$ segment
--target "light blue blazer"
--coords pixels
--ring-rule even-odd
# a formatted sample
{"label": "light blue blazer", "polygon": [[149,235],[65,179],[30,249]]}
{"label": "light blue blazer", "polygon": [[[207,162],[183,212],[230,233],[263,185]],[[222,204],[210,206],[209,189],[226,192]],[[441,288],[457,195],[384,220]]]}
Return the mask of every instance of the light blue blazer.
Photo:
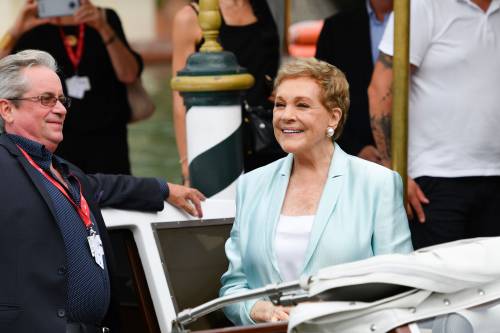
{"label": "light blue blazer", "polygon": [[[335,149],[327,180],[317,210],[303,264],[301,275],[313,274],[324,267],[364,259],[375,255],[391,253],[407,253],[413,251],[407,217],[403,203],[403,188],[400,176],[389,169],[347,154],[335,143]],[[235,221],[225,248],[229,264],[228,270],[221,278],[222,287],[220,291],[221,296],[240,292],[270,284],[282,282],[274,247],[275,232],[289,180],[294,155],[290,154],[284,158],[240,177],[237,188],[237,207]],[[248,314],[257,300],[252,300],[228,306],[224,310],[228,318],[236,324],[245,325],[254,323]]]}

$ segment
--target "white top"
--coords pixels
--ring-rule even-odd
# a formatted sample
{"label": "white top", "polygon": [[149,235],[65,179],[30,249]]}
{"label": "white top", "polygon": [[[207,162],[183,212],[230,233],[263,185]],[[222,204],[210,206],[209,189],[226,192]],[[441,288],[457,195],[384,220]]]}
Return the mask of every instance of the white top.
{"label": "white top", "polygon": [[[409,141],[408,174],[414,178],[419,176],[450,177],[500,175],[500,142],[498,135],[500,128],[500,0],[493,0],[486,13],[469,0],[412,0],[411,5],[411,27],[410,62],[418,68],[411,78],[409,125]],[[393,14],[391,16],[379,49],[386,54],[393,55]]]}
{"label": "white top", "polygon": [[280,272],[281,278],[285,281],[292,281],[298,279],[303,268],[307,248],[309,243],[309,239],[315,215],[299,216],[290,216],[280,215],[276,230],[275,247],[275,251]]}

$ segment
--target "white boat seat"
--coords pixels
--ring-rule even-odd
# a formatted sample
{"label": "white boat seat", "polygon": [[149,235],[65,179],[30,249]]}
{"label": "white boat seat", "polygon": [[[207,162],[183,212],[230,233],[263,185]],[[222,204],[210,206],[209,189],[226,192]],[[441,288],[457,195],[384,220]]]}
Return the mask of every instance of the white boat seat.
{"label": "white boat seat", "polygon": [[[420,332],[457,333],[479,332],[484,333],[498,331],[500,324],[500,262],[497,258],[500,251],[500,237],[463,240],[419,250],[407,255],[386,255],[346,264],[329,267],[319,271],[316,275],[302,280],[300,285],[307,291],[310,298],[324,300],[323,302],[301,303],[291,312],[288,331],[293,333],[306,332],[370,333],[377,332],[387,332],[402,325],[416,322]],[[346,297],[349,287],[352,297]],[[368,296],[362,294],[369,289]],[[398,292],[398,287],[405,287]],[[390,289],[387,285],[395,286]]]}

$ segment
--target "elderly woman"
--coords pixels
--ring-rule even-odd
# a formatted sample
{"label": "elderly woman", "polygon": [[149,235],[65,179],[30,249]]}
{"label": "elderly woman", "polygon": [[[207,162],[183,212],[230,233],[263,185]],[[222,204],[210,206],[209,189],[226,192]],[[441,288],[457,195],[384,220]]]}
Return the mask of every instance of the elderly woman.
{"label": "elderly woman", "polygon": [[[275,104],[273,118],[274,132],[279,143],[288,156],[273,163],[246,174],[240,178],[237,193],[237,211],[234,225],[226,245],[226,253],[230,263],[228,270],[222,277],[221,296],[236,293],[270,284],[298,279],[302,275],[313,274],[323,267],[362,259],[381,254],[411,252],[412,248],[408,223],[402,199],[402,183],[399,174],[381,166],[347,154],[334,142],[340,135],[346,118],[349,105],[348,83],[342,72],[330,64],[312,58],[292,61],[281,68],[275,82]],[[229,319],[236,324],[249,324],[257,322],[287,320],[290,308],[276,307],[269,300],[248,301],[226,307],[225,312]]]}

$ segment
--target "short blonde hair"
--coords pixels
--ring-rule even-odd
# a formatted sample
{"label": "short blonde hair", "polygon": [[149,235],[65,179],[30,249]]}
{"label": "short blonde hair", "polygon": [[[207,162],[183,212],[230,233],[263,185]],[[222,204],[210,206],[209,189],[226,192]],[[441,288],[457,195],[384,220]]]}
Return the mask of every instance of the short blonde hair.
{"label": "short blonde hair", "polygon": [[277,87],[285,80],[297,78],[310,78],[314,80],[320,88],[320,100],[327,110],[331,110],[337,107],[341,109],[342,114],[336,129],[333,139],[338,139],[342,132],[347,116],[350,103],[349,92],[349,85],[343,72],[336,67],[326,62],[313,58],[301,58],[294,59],[282,65],[278,73],[274,83],[274,92],[276,92]]}

